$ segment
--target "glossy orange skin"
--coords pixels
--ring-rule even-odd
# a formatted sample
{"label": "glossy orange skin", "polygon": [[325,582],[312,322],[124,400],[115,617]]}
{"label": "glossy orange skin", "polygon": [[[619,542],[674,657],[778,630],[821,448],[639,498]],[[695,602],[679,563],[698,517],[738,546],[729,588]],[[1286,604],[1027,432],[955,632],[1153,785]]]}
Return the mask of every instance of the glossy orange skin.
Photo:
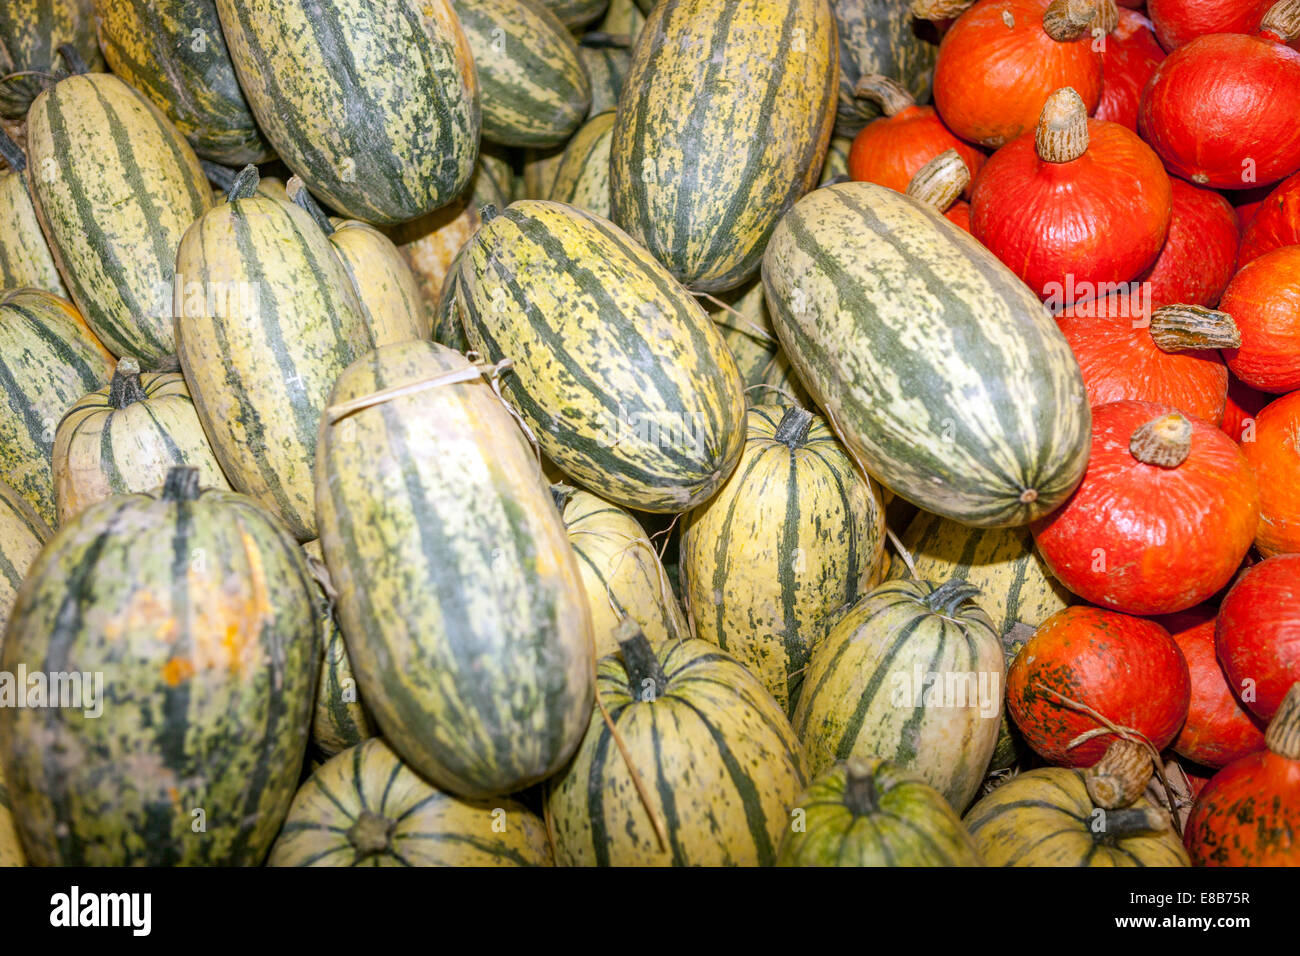
{"label": "glossy orange skin", "polygon": [[1192,417],[1191,451],[1179,466],[1167,469],[1137,461],[1129,450],[1131,436],[1140,425],[1173,410],[1169,405],[1123,400],[1094,408],[1091,455],[1083,481],[1063,507],[1030,526],[1040,554],[1062,585],[1090,602],[1134,614],[1165,614],[1183,610],[1208,599],[1231,579],[1254,540],[1260,513],[1260,497],[1253,472],[1237,444],[1212,425]]}
{"label": "glossy orange skin", "polygon": [[1219,769],[1240,758],[1264,749],[1264,725],[1235,695],[1216,657],[1215,626],[1215,609],[1211,606],[1201,605],[1195,608],[1159,619],[1181,650],[1187,663],[1191,682],[1188,716],[1171,747],[1177,754],[1210,768]]}
{"label": "glossy orange skin", "polygon": [[[1218,657],[1230,684],[1242,689],[1242,700],[1257,716],[1265,720],[1271,720],[1291,685],[1300,680],[1300,553],[1269,557],[1248,569],[1224,598],[1216,623],[1216,644]],[[1253,698],[1245,689],[1253,686]]]}
{"label": "glossy orange skin", "polygon": [[1081,605],[1061,610],[1043,622],[1012,663],[1008,673],[1006,699],[1013,719],[1032,749],[1054,764],[1079,767],[1095,764],[1114,737],[1102,734],[1071,749],[1069,745],[1077,736],[1100,726],[1092,716],[1064,705],[1039,685],[1094,709],[1116,725],[1141,732],[1161,751],[1172,741],[1186,717],[1191,683],[1185,659],[1166,630],[1154,621]]}
{"label": "glossy orange skin", "polygon": [[1300,246],[1284,246],[1265,254],[1242,267],[1233,278],[1221,298],[1219,308],[1232,315],[1241,334],[1242,344],[1238,349],[1224,350],[1223,355],[1233,373],[1247,384],[1262,391],[1281,394],[1300,388]]}
{"label": "glossy orange skin", "polygon": [[1151,304],[1154,308],[1175,304],[1215,306],[1236,270],[1239,239],[1237,217],[1230,203],[1220,194],[1210,189],[1198,187],[1172,177],[1172,212],[1168,235],[1155,263],[1139,280],[1150,283]]}
{"label": "glossy orange skin", "polygon": [[968,202],[958,200],[944,213],[945,217],[967,232],[971,232],[970,221],[970,207]]}
{"label": "glossy orange skin", "polygon": [[1137,11],[1120,8],[1118,26],[1107,36],[1105,47],[1101,52],[1103,67],[1103,89],[1099,104],[1094,114],[1095,118],[1117,122],[1136,132],[1139,103],[1142,90],[1165,55],[1152,30],[1151,22]]}
{"label": "glossy orange skin", "polygon": [[972,233],[1044,300],[1060,300],[1069,275],[1075,286],[1130,282],[1154,263],[1165,241],[1171,217],[1172,186],[1157,156],[1130,130],[1114,122],[1088,120],[1089,142],[1087,153],[1068,163],[1049,163],[1038,157],[1032,131],[1004,147],[989,158],[975,183],[971,203]]}
{"label": "glossy orange skin", "polygon": [[[1229,373],[1228,394],[1221,429],[1235,441],[1241,443],[1246,435],[1253,441],[1256,424],[1256,415],[1272,400],[1273,396],[1250,387],[1241,382],[1237,377]],[[1263,493],[1261,488],[1261,501]]]}
{"label": "glossy orange skin", "polygon": [[[1034,129],[1047,96],[1060,87],[1071,86],[1079,93],[1090,113],[1097,107],[1102,92],[1102,64],[1100,54],[1093,50],[1090,35],[1068,42],[1056,42],[1042,29],[1042,17],[1051,0],[980,0],[958,18],[941,42],[934,78],[934,99],[941,118],[956,135],[995,149]],[[1014,26],[1008,27],[1002,15],[1008,13]]]}
{"label": "glossy orange skin", "polygon": [[1173,50],[1204,34],[1221,33],[1248,33],[1254,31],[1274,0],[1148,0],[1147,11],[1153,23],[1159,41],[1166,50]]}
{"label": "glossy orange skin", "polygon": [[848,158],[848,169],[851,180],[872,182],[904,193],[915,174],[928,162],[949,148],[955,148],[965,162],[973,180],[985,161],[984,154],[958,138],[945,126],[933,107],[913,105],[890,117],[884,117],[870,122],[855,136]]}
{"label": "glossy orange skin", "polygon": [[1279,181],[1300,167],[1300,53],[1267,37],[1225,33],[1200,36],[1170,54],[1158,67],[1141,100],[1138,129],[1173,174],[1198,184],[1228,189],[1242,189]]}
{"label": "glossy orange skin", "polygon": [[1185,830],[1185,842],[1194,866],[1300,866],[1300,761],[1291,760],[1266,750],[1240,759],[1216,774],[1197,796]]}
{"label": "glossy orange skin", "polygon": [[1300,171],[1284,180],[1262,201],[1246,225],[1241,244],[1240,264],[1244,265],[1279,247],[1300,244]]}
{"label": "glossy orange skin", "polygon": [[1215,349],[1167,353],[1157,347],[1151,337],[1145,311],[1138,298],[1119,296],[1066,308],[1056,320],[1080,365],[1089,403],[1094,407],[1125,400],[1161,403],[1217,425],[1223,418],[1228,387],[1229,372]]}
{"label": "glossy orange skin", "polygon": [[1242,450],[1255,472],[1261,495],[1261,519],[1256,538],[1256,548],[1265,556],[1300,553],[1300,390],[1272,402],[1256,415],[1253,440],[1241,443]]}

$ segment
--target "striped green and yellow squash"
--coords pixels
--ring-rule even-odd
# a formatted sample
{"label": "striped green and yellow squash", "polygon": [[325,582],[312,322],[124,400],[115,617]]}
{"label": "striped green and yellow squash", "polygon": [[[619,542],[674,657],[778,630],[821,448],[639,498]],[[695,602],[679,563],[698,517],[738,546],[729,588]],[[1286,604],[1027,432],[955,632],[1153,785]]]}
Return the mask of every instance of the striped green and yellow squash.
{"label": "striped green and yellow squash", "polygon": [[434,309],[432,337],[434,341],[460,352],[467,352],[469,348],[460,306],[460,265],[468,249],[467,243],[451,261],[445,282]]}
{"label": "striped green and yellow squash", "polygon": [[196,155],[174,125],[143,95],[112,74],[89,74],[68,76],[38,96],[28,116],[28,156],[36,208],[51,249],[73,299],[98,338],[117,356],[133,355],[148,367],[174,351],[172,302],[177,246],[185,230],[211,206],[211,194]]}
{"label": "striped green and yellow squash", "polygon": [[328,573],[319,540],[303,544],[304,556],[316,582],[317,611],[321,634],[322,661],[316,694],[311,738],[316,754],[330,757],[377,735],[378,731],[360,693],[349,658],[344,638],[335,613]]}
{"label": "striped green and yellow squash", "polygon": [[976,240],[927,205],[880,185],[852,182],[819,188],[804,198],[781,221],[764,253],[763,276],[774,327],[798,376],[863,467],[888,488],[921,507],[966,524],[990,527],[1022,525],[1060,505],[1082,478],[1090,446],[1091,420],[1077,360],[1039,298]]}
{"label": "striped green and yellow squash", "polygon": [[479,86],[470,49],[449,0],[335,0],[327,5],[314,0],[215,0],[240,85],[263,132],[285,163],[338,213],[378,225],[412,220],[454,200],[464,190],[473,172],[480,133]]}
{"label": "striped green and yellow squash", "polygon": [[[1018,623],[1035,628],[1053,614],[1074,602],[1072,596],[1054,577],[1035,550],[1028,528],[974,528],[921,510],[908,525],[900,542],[910,557],[916,577],[932,581],[958,578],[980,589],[974,601],[989,615],[999,636],[1008,634]],[[889,580],[913,576],[904,560],[895,554],[887,573]]]}
{"label": "striped green and yellow squash", "polygon": [[605,219],[610,217],[609,157],[616,112],[611,110],[594,116],[583,125],[568,143],[555,175],[549,196],[550,200],[568,204]]}
{"label": "striped green and yellow squash", "polygon": [[783,349],[778,345],[762,372],[760,380],[764,388],[755,390],[754,395],[762,396],[761,401],[784,403],[793,403],[809,409],[816,409],[815,404],[800,381],[796,370],[792,368],[788,357]]}
{"label": "striped green and yellow squash", "polygon": [[658,262],[612,223],[561,203],[527,200],[514,203],[480,229],[462,261],[457,295],[469,345],[491,361],[513,359],[513,371],[504,377],[502,391],[533,432],[543,451],[567,474],[602,497],[626,507],[653,512],[679,512],[706,500],[734,468],[744,441],[744,393],[736,364],[707,314]]}
{"label": "striped green and yellow squash", "polygon": [[571,31],[599,19],[605,12],[610,0],[540,0],[541,4],[554,14]]}
{"label": "striped green and yellow squash", "polygon": [[761,382],[763,372],[779,345],[768,314],[761,280],[756,278],[738,288],[701,300],[719,330],[737,362],[746,389],[747,403],[752,404],[763,404],[770,400],[767,390],[753,387]]}
{"label": "striped green and yellow squash", "polygon": [[1095,805],[1088,792],[1083,770],[1051,767],[1034,769],[1012,777],[971,807],[964,820],[984,861],[991,866],[1070,867],[1186,867],[1191,865],[1182,841],[1173,830],[1167,812],[1153,805],[1144,795],[1129,807],[1107,810]]}
{"label": "striped green and yellow squash", "polygon": [[218,205],[186,231],[176,255],[177,271],[186,281],[176,289],[176,340],[179,359],[199,418],[230,484],[278,514],[302,541],[316,537],[313,472],[320,416],[337,376],[371,344],[365,318],[346,270],[309,214],[293,203],[251,195],[256,175],[237,184],[230,200]]}
{"label": "striped green and yellow squash", "polygon": [[513,197],[515,201],[522,199],[545,199],[550,195],[558,169],[565,152],[564,144],[550,149],[529,149],[524,151],[521,173],[516,179]]}
{"label": "striped green and yellow squash", "polygon": [[12,815],[12,809],[7,786],[5,782],[2,767],[0,767],[0,867],[11,867],[24,866],[26,861],[17,828]]}
{"label": "striped green and yellow squash", "polygon": [[613,219],[690,288],[709,292],[734,288],[756,272],[767,241],[781,216],[819,180],[834,118],[836,79],[835,24],[826,0],[663,0],[650,11],[635,47],[620,101],[611,154]]}
{"label": "striped green and yellow squash", "polygon": [[689,513],[682,528],[680,568],[694,636],[716,644],[750,669],[789,713],[798,699],[812,649],[824,640],[839,610],[852,604],[872,586],[880,567],[884,542],[884,510],[877,489],[856,468],[823,420],[801,407],[768,404],[749,408],[746,446],[736,470],[715,496]]}
{"label": "striped green and yellow squash", "polygon": [[113,361],[72,304],[48,292],[31,288],[0,293],[0,420],[0,479],[15,489],[50,527],[57,524],[52,459],[56,427],[65,410],[88,392],[107,384],[113,372]]}
{"label": "striped green and yellow squash", "polygon": [[613,35],[602,32],[585,34],[579,41],[579,56],[591,85],[591,104],[588,114],[588,119],[608,110],[616,110],[621,92],[631,61],[632,38],[628,35]]}
{"label": "striped green and yellow squash", "polygon": [[838,177],[848,178],[848,157],[852,142],[851,138],[840,136],[833,136],[830,142],[819,181],[819,185],[827,185]]}
{"label": "striped green and yellow squash", "polygon": [[151,491],[161,485],[172,466],[189,465],[198,468],[201,487],[231,490],[197,416],[181,372],[141,373],[136,359],[121,358],[109,384],[80,398],[63,416],[56,429],[52,456],[58,524],[62,525],[87,507],[113,495]]}
{"label": "striped green and yellow squash", "polygon": [[408,262],[390,238],[374,226],[355,220],[327,216],[311,196],[297,176],[289,180],[288,193],[292,200],[306,210],[329,240],[355,291],[373,346],[377,347],[394,342],[428,338],[431,330],[431,317]]}
{"label": "striped green and yellow squash", "polygon": [[27,502],[10,485],[0,482],[0,640],[19,589],[28,569],[52,534],[50,528]]}
{"label": "striped green and yellow squash", "polygon": [[[620,653],[599,661],[597,684],[600,699],[624,745],[618,746],[598,707],[592,712],[590,726],[578,754],[561,775],[548,783],[547,799],[558,865],[668,866],[772,865],[792,805],[805,783],[798,743],[781,708],[750,672],[715,646],[701,640],[668,641],[653,647],[633,625]],[[642,779],[648,808],[633,782],[628,762]],[[667,839],[661,846],[651,814],[660,821]]]}
{"label": "striped green and yellow squash", "polygon": [[25,848],[33,865],[257,865],[270,848],[292,800],[307,743],[320,650],[310,577],[297,544],[279,521],[246,496],[199,488],[196,469],[177,467],[155,493],[115,496],[88,508],[57,532],[31,568],[12,614],[0,661],[3,671],[57,675],[67,706],[30,707],[0,707],[0,755]]}
{"label": "striped green and yellow squash", "polygon": [[553,866],[544,822],[524,805],[510,798],[470,801],[439,791],[408,768],[383,740],[374,738],[338,754],[314,771],[297,793],[282,830],[267,861],[269,866],[480,866]]}
{"label": "striped green and yellow squash", "polygon": [[562,484],[552,484],[552,491],[578,562],[592,618],[596,657],[618,652],[615,634],[622,618],[630,617],[653,643],[690,638],[690,632],[658,554],[640,523],[629,512],[588,492]]}
{"label": "striped green and yellow squash", "polygon": [[968,600],[976,589],[957,580],[936,587],[926,581],[891,581],[874,588],[834,624],[826,638],[814,649],[793,719],[812,773],[820,773],[841,759],[879,756],[916,775],[939,791],[958,812],[968,805],[982,781],[998,737],[1005,671],[1002,648],[986,613]]}
{"label": "striped green and yellow squash", "polygon": [[645,15],[635,0],[610,0],[608,8],[595,26],[596,30],[605,34],[626,39],[629,44],[634,44],[645,21]]}
{"label": "striped green and yellow squash", "polygon": [[881,73],[902,84],[919,104],[926,102],[930,94],[932,72],[937,59],[938,39],[925,21],[914,19],[909,12],[910,0],[832,0],[831,5],[837,24],[839,55],[839,96],[835,131],[841,136],[852,137],[869,122],[882,114],[876,101],[855,96],[855,88],[864,76]]}
{"label": "striped green and yellow squash", "polygon": [[576,559],[535,457],[506,407],[464,356],[431,342],[405,342],[375,350],[353,364],[339,379],[330,399],[338,407],[388,389],[425,382],[425,389],[376,401],[334,421],[322,417],[316,486],[322,548],[337,595],[336,606],[360,689],[383,735],[405,762],[441,789],[473,797],[513,792],[555,773],[574,752],[590,714],[593,672],[591,621]]}
{"label": "striped green and yellow squash", "polygon": [[[57,51],[63,44],[72,44],[91,70],[103,70],[104,64],[97,41],[92,0],[6,0],[0,7],[0,77],[6,78],[0,85],[0,117],[19,118],[26,114],[33,100],[49,84],[48,76],[59,72],[65,65]],[[9,77],[17,72],[28,75]]]}
{"label": "striped green and yellow squash", "polygon": [[67,299],[68,294],[40,225],[30,192],[25,153],[5,134],[0,131],[0,156],[8,166],[8,170],[0,169],[0,289],[14,289],[32,287],[48,291]]}
{"label": "striped green and yellow squash", "polygon": [[983,865],[972,839],[961,820],[941,794],[912,773],[899,769],[883,759],[873,757],[839,762],[816,779],[794,804],[793,818],[782,839],[776,865],[799,867],[911,867]]}
{"label": "striped green and yellow squash", "polygon": [[593,90],[579,55],[577,43],[562,22],[538,0],[451,0],[473,56],[481,91],[483,139],[500,145],[519,147],[546,147],[561,144],[575,131],[589,112]]}
{"label": "striped green and yellow squash", "polygon": [[214,0],[93,0],[101,47],[112,71],[145,95],[169,117],[201,158],[236,166],[273,160],[274,151],[262,136],[240,88],[223,35]]}

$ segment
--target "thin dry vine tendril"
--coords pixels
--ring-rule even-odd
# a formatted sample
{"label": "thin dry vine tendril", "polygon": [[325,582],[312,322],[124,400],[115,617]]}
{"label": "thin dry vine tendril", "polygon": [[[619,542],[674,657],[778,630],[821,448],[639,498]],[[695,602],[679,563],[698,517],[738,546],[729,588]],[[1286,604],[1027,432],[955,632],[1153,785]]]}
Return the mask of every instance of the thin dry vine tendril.
{"label": "thin dry vine tendril", "polygon": [[673,517],[673,519],[667,527],[649,536],[652,542],[656,538],[663,537],[663,546],[657,550],[661,563],[668,544],[668,538],[681,516],[681,512]]}
{"label": "thin dry vine tendril", "polygon": [[917,575],[912,557],[906,548],[902,545],[901,541],[893,531],[886,523],[885,531],[888,538],[908,569],[909,573],[913,579],[917,579]]}
{"label": "thin dry vine tendril", "polygon": [[504,368],[512,367],[514,360],[504,359],[494,366],[473,364],[467,367],[430,378],[388,388],[326,408],[325,413],[329,424],[333,425],[342,419],[362,410],[409,394],[413,394],[444,385],[468,381],[481,377],[486,372],[494,375]]}
{"label": "thin dry vine tendril", "polygon": [[57,82],[63,77],[59,74],[54,74],[43,71],[31,70],[25,70],[23,71],[17,71],[0,77],[0,84],[8,83],[11,80],[28,76],[36,76]]}
{"label": "thin dry vine tendril", "polygon": [[661,851],[667,851],[668,840],[665,826],[652,806],[646,788],[639,772],[633,764],[621,735],[614,724],[601,698],[598,683],[599,676],[597,671],[597,684],[595,692],[596,704],[624,762],[634,786],[655,830]]}
{"label": "thin dry vine tendril", "polygon": [[766,389],[777,392],[785,396],[795,405],[802,408],[803,406],[796,396],[779,386],[775,386],[764,383],[755,383],[757,384],[745,388],[743,392],[747,393],[756,389]]}
{"label": "thin dry vine tendril", "polygon": [[707,299],[724,310],[733,314],[739,318],[755,331],[763,341],[779,344],[779,340],[754,323],[745,315],[721,300],[706,292],[691,292],[695,296]]}
{"label": "thin dry vine tendril", "polygon": [[1080,733],[1067,744],[1066,749],[1072,749],[1092,739],[1110,733],[1122,738],[1139,742],[1147,749],[1151,757],[1155,775],[1164,789],[1170,812],[1171,824],[1181,841],[1182,835],[1181,824],[1174,810],[1174,795],[1167,779],[1159,752],[1145,735],[1133,728],[1116,724],[1094,709],[1085,704],[1067,697],[1036,680],[1034,686],[1056,698],[1062,705],[1090,716],[1104,726]]}

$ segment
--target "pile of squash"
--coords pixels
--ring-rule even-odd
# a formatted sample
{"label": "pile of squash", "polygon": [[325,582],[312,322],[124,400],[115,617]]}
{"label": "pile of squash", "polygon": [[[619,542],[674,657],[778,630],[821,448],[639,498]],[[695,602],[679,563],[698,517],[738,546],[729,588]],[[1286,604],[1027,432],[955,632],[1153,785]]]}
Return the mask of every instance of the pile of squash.
{"label": "pile of squash", "polygon": [[1299,865],[1300,835],[1300,0],[915,0],[8,0],[0,21],[0,863],[96,865]]}

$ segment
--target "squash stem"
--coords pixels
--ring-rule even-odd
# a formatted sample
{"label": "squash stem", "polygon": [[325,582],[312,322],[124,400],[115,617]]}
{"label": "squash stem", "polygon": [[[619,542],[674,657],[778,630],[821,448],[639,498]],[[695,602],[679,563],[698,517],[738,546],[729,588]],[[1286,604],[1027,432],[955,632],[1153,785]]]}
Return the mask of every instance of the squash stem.
{"label": "squash stem", "polygon": [[1179,304],[1160,307],[1150,315],[1150,334],[1157,347],[1167,353],[1189,350],[1202,350],[1241,347],[1241,334],[1232,316],[1225,312],[1200,306]]}
{"label": "squash stem", "polygon": [[880,74],[869,74],[860,79],[854,91],[854,97],[872,101],[878,104],[886,117],[891,117],[914,105],[915,101],[910,92],[899,83],[891,78]]}
{"label": "squash stem", "polygon": [[1091,825],[1093,837],[1096,842],[1108,845],[1113,845],[1124,839],[1144,834],[1156,834],[1171,828],[1171,819],[1166,811],[1154,807],[1136,808],[1129,808],[1104,810],[1104,818],[1099,818],[1100,825]]}
{"label": "squash stem", "polygon": [[140,366],[135,358],[127,356],[119,360],[110,384],[109,402],[116,409],[123,409],[132,404],[142,401],[147,397],[140,378]]}
{"label": "squash stem", "polygon": [[250,198],[254,196],[260,183],[260,175],[256,165],[248,164],[236,175],[227,193],[227,202],[233,202],[237,200]]}
{"label": "squash stem", "polygon": [[1110,810],[1127,806],[1137,800],[1145,790],[1152,776],[1153,766],[1149,749],[1139,741],[1121,738],[1112,742],[1101,759],[1083,772],[1085,786],[1095,806]]}
{"label": "squash stem", "polygon": [[62,57],[73,75],[83,75],[89,72],[88,66],[75,46],[69,42],[58,46],[57,51]]}
{"label": "squash stem", "polygon": [[1288,44],[1300,36],[1300,0],[1279,0],[1264,15],[1259,28],[1260,33],[1274,37],[1281,43]]}
{"label": "squash stem", "polygon": [[164,483],[161,495],[161,500],[174,502],[193,501],[199,497],[199,468],[191,466],[174,466],[168,470]]}
{"label": "squash stem", "polygon": [[616,48],[629,49],[632,44],[632,37],[622,34],[614,34],[598,31],[593,31],[583,35],[579,41],[580,46],[591,48]]}
{"label": "squash stem", "polygon": [[1070,42],[1078,39],[1086,33],[1099,15],[1099,0],[1052,0],[1043,15],[1043,30],[1056,42]]}
{"label": "squash stem", "polygon": [[1192,425],[1183,415],[1175,411],[1152,419],[1139,426],[1133,433],[1130,440],[1130,452],[1137,460],[1147,464],[1167,469],[1176,468],[1185,461],[1190,452]]}
{"label": "squash stem", "polygon": [[1049,95],[1041,112],[1035,132],[1036,152],[1041,160],[1057,164],[1062,164],[1074,161],[1086,153],[1089,145],[1089,135],[1087,109],[1080,95],[1072,87],[1062,87]]}
{"label": "squash stem", "polygon": [[880,812],[880,807],[876,790],[875,776],[870,772],[869,766],[857,760],[849,761],[846,770],[846,780],[843,796],[843,803],[855,817],[867,816]]}
{"label": "squash stem", "polygon": [[559,482],[551,484],[550,488],[555,506],[562,516],[567,506],[567,505],[576,491],[575,487]]}
{"label": "squash stem", "polygon": [[806,441],[813,418],[812,412],[798,406],[790,406],[786,410],[774,433],[774,440],[782,443],[793,449],[802,447]]}
{"label": "squash stem", "polygon": [[634,699],[651,703],[663,696],[667,688],[667,677],[657,656],[641,628],[630,617],[624,617],[619,623],[614,636],[619,646]]}
{"label": "squash stem", "polygon": [[906,194],[942,212],[946,211],[957,199],[970,183],[971,178],[969,168],[955,148],[949,148],[930,160],[913,177],[906,188]]}
{"label": "squash stem", "polygon": [[200,165],[208,181],[218,188],[225,192],[229,192],[235,181],[236,171],[228,167],[206,160],[200,159]]}
{"label": "squash stem", "polygon": [[0,156],[14,172],[21,173],[26,169],[26,159],[22,150],[4,131],[0,129]]}
{"label": "squash stem", "polygon": [[363,810],[354,823],[347,831],[347,838],[360,857],[365,857],[388,851],[391,846],[391,834],[395,826],[395,822],[368,810]]}
{"label": "squash stem", "polygon": [[936,588],[923,599],[923,603],[933,612],[953,617],[961,604],[981,593],[981,589],[960,578],[953,578]]}
{"label": "squash stem", "polygon": [[307,212],[326,235],[332,235],[335,229],[329,218],[311,195],[300,178],[294,175],[287,184],[287,191],[292,201]]}
{"label": "squash stem", "polygon": [[1300,682],[1296,682],[1290,688],[1266,730],[1266,745],[1271,752],[1293,761],[1300,761]]}

